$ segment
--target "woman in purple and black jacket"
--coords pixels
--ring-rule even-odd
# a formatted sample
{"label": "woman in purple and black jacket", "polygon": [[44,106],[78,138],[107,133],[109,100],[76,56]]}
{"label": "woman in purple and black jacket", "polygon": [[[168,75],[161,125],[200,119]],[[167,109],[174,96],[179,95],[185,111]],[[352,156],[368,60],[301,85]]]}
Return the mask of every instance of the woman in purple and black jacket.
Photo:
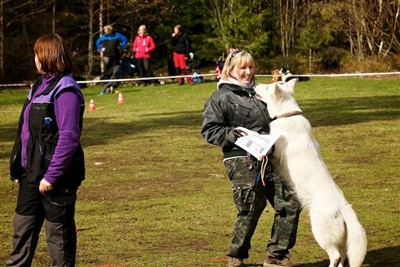
{"label": "woman in purple and black jacket", "polygon": [[6,262],[6,266],[31,266],[34,254],[39,238],[40,229],[45,221],[46,238],[52,266],[75,266],[77,240],[74,216],[77,193],[78,188],[85,177],[84,156],[80,141],[84,108],[84,99],[79,87],[71,75],[72,65],[71,57],[63,39],[58,34],[48,34],[39,38],[34,45],[35,61],[38,72],[41,76],[33,85],[26,99],[21,113],[17,135],[10,161],[10,169],[11,179],[19,185],[18,199],[13,222],[14,227],[13,242],[13,248],[10,257]]}

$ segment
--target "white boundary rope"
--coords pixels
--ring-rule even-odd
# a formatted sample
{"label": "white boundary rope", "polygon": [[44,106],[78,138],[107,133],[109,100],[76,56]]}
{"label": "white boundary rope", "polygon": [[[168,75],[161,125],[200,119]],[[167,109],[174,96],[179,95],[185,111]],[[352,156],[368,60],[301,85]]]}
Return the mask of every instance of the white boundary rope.
{"label": "white boundary rope", "polygon": [[[400,72],[382,72],[378,73],[355,73],[335,74],[291,74],[291,76],[300,77],[348,77],[367,76],[377,76],[396,75],[400,75]],[[258,77],[272,77],[272,75],[255,75]]]}
{"label": "white boundary rope", "polygon": [[[356,73],[334,74],[292,74],[292,76],[299,77],[351,77],[374,76],[381,76],[400,75],[400,71],[398,72],[389,72],[367,73]],[[155,80],[174,79],[182,77],[193,77],[193,75],[185,75],[183,76],[161,76],[157,77],[139,78],[131,78],[117,79],[97,80],[77,81],[78,84],[90,83],[94,83],[96,84],[100,83],[119,82],[139,81],[148,80]],[[0,84],[0,87],[30,87],[30,84],[24,83],[12,83],[8,84]],[[214,77],[217,75],[213,73],[214,74],[201,74],[195,75],[201,77],[210,77],[210,76]],[[273,77],[273,75],[256,74],[256,77]]]}

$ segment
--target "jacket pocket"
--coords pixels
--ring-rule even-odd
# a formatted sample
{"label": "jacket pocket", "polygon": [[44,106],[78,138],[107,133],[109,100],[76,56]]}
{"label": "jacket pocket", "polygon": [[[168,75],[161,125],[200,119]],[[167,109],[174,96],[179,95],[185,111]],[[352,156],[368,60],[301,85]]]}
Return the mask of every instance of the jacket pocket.
{"label": "jacket pocket", "polygon": [[240,214],[241,213],[243,212],[246,213],[252,210],[252,208],[254,201],[255,193],[253,189],[253,184],[249,184],[233,187],[233,196],[234,202]]}
{"label": "jacket pocket", "polygon": [[246,124],[246,120],[247,122],[250,118],[251,109],[245,106],[240,105],[236,103],[231,103],[233,106],[233,117],[234,115],[232,122],[233,126],[242,126]]}
{"label": "jacket pocket", "polygon": [[49,164],[53,156],[54,151],[47,146],[45,145],[47,144],[39,144],[39,148],[41,156],[47,161],[48,161]]}

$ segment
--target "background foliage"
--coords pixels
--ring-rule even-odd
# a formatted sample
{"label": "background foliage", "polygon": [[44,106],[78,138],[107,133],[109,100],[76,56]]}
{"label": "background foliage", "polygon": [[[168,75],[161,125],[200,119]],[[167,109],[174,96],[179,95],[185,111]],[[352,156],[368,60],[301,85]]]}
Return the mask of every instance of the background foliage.
{"label": "background foliage", "polygon": [[[157,45],[152,64],[156,74],[164,74],[171,51],[170,41],[172,30],[175,24],[182,24],[190,34],[198,68],[213,68],[218,57],[226,52],[232,47],[247,49],[255,56],[262,71],[268,73],[274,68],[286,67],[295,72],[317,73],[322,72],[385,71],[398,70],[400,65],[400,25],[399,20],[400,0],[355,0],[349,1],[329,0],[184,0],[52,0],[0,0],[0,73],[1,81],[21,81],[35,79],[32,48],[35,40],[41,35],[52,32],[58,33],[66,39],[74,55],[76,69],[75,74],[89,78],[100,74],[100,59],[93,42],[100,36],[101,25],[112,24],[115,29],[127,36],[131,43],[135,36],[139,25],[146,24]],[[130,45],[124,50],[125,54],[130,55]]]}

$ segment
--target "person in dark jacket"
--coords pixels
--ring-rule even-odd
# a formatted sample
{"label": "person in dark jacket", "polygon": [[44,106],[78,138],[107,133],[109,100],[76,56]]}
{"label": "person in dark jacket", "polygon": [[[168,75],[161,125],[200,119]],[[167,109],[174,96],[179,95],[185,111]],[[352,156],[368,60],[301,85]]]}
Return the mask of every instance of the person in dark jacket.
{"label": "person in dark jacket", "polygon": [[[172,34],[172,43],[174,47],[173,58],[174,65],[176,70],[176,75],[182,76],[178,78],[179,85],[184,85],[184,80],[183,76],[185,75],[190,75],[190,71],[187,69],[187,65],[186,61],[189,59],[190,47],[190,41],[187,33],[183,29],[182,25],[176,25]],[[187,76],[186,80],[190,85],[192,82],[191,77]]]}
{"label": "person in dark jacket", "polygon": [[[205,104],[203,115],[203,120],[201,133],[207,142],[221,147],[224,157],[223,161],[232,187],[234,202],[237,209],[237,217],[233,232],[233,238],[227,254],[228,258],[228,266],[233,267],[244,266],[243,260],[249,257],[249,251],[251,247],[251,240],[259,219],[268,201],[275,210],[274,222],[271,233],[271,237],[267,246],[267,258],[263,264],[264,267],[273,266],[292,266],[289,256],[289,250],[295,245],[298,223],[301,207],[293,189],[274,172],[271,163],[263,164],[244,150],[235,145],[235,141],[242,136],[254,134],[268,134],[270,130],[269,125],[271,121],[266,105],[254,96],[255,77],[254,70],[255,63],[251,55],[243,50],[234,50],[226,59],[217,87],[217,91],[212,94]],[[265,185],[258,180],[261,173],[265,173]]]}
{"label": "person in dark jacket", "polygon": [[34,49],[36,67],[40,77],[32,86],[25,101],[20,117],[18,129],[10,160],[10,175],[12,180],[19,185],[18,199],[13,221],[14,230],[13,237],[13,247],[10,257],[6,262],[6,266],[31,266],[42,226],[45,221],[46,239],[52,266],[75,266],[77,245],[76,227],[74,218],[75,214],[75,205],[78,188],[85,177],[84,155],[80,142],[84,108],[84,98],[78,85],[71,75],[72,65],[72,60],[64,40],[58,34],[49,34],[41,37],[35,42]]}
{"label": "person in dark jacket", "polygon": [[114,31],[112,25],[105,25],[104,28],[104,33],[96,42],[96,46],[99,52],[103,52],[104,72],[105,74],[112,67],[120,64],[120,58],[121,50],[125,48],[128,40],[124,35],[118,32]]}
{"label": "person in dark jacket", "polygon": [[[111,80],[120,79],[122,78],[122,74],[121,67],[120,65],[116,65],[112,67],[105,75],[106,78]],[[120,84],[120,81],[110,81],[106,83],[103,88],[99,95],[104,95],[105,93],[112,94],[114,91],[114,89],[118,88]]]}

